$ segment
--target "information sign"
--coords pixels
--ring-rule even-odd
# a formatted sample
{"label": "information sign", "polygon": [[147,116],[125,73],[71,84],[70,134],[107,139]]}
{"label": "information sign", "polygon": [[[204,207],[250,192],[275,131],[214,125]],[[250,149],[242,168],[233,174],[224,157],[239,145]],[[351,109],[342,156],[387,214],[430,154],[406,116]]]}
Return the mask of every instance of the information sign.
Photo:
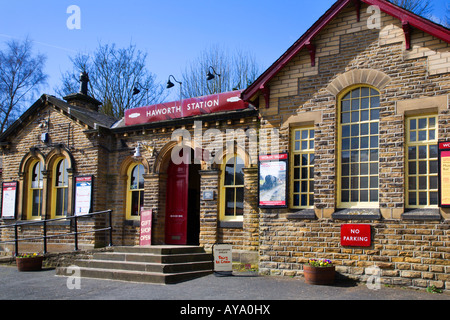
{"label": "information sign", "polygon": [[440,207],[446,208],[450,208],[450,142],[440,142],[439,145],[439,203]]}
{"label": "information sign", "polygon": [[215,244],[213,248],[214,260],[214,271],[219,272],[227,272],[231,273],[232,271],[232,247],[231,245],[223,244]]}
{"label": "information sign", "polygon": [[147,246],[151,245],[152,233],[152,209],[141,208],[140,223],[140,246]]}
{"label": "information sign", "polygon": [[371,226],[364,224],[342,224],[341,227],[341,246],[367,247],[371,247]]}
{"label": "information sign", "polygon": [[16,182],[4,182],[2,185],[2,213],[1,217],[4,219],[15,219],[16,213],[16,200],[18,183]]}
{"label": "information sign", "polygon": [[75,177],[75,215],[83,215],[87,214],[91,212],[92,196],[92,188],[93,176],[84,176],[82,177]]}

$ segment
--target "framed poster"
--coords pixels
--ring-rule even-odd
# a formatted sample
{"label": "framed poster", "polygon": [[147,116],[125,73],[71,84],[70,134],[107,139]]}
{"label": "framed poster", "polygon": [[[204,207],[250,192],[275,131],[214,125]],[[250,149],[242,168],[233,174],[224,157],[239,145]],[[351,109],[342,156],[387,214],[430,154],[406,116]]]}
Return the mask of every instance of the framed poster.
{"label": "framed poster", "polygon": [[259,208],[286,208],[288,205],[287,194],[288,196],[288,153],[283,154],[269,155],[261,155],[259,158],[259,167],[258,200]]}
{"label": "framed poster", "polygon": [[439,206],[443,208],[450,208],[450,141],[445,142],[439,142]]}
{"label": "framed poster", "polygon": [[15,180],[12,182],[6,182],[2,183],[2,207],[1,219],[16,219],[16,204],[18,184]]}
{"label": "framed poster", "polygon": [[93,176],[80,176],[75,178],[75,215],[83,215],[87,214],[91,212],[92,202],[92,198]]}

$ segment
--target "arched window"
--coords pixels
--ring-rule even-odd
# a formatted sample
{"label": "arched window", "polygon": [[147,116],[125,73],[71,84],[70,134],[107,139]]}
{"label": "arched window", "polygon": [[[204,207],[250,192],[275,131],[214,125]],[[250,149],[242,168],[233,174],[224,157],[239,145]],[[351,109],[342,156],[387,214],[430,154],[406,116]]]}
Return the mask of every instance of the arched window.
{"label": "arched window", "polygon": [[141,208],[144,204],[144,177],[145,169],[142,164],[135,164],[131,165],[128,171],[127,188],[127,201],[126,220],[135,220],[139,219],[140,215]]}
{"label": "arched window", "polygon": [[27,220],[37,220],[41,219],[42,212],[43,192],[43,177],[42,173],[43,167],[43,163],[38,160],[34,160],[29,167],[28,191],[27,216]]}
{"label": "arched window", "polygon": [[238,155],[234,154],[234,155],[226,157],[225,161],[222,166],[221,183],[221,200],[220,219],[223,221],[242,221],[244,212],[244,176],[243,169],[245,166],[244,161]]}
{"label": "arched window", "polygon": [[339,101],[339,147],[338,168],[339,172],[338,177],[338,206],[345,208],[371,208],[378,207],[379,195],[379,129],[380,107],[380,93],[374,88],[367,86],[360,86],[345,92]]}
{"label": "arched window", "polygon": [[52,211],[51,217],[54,218],[60,217],[67,216],[68,210],[68,199],[69,195],[68,188],[69,190],[68,167],[68,161],[64,158],[60,158],[55,161],[53,173],[52,198]]}

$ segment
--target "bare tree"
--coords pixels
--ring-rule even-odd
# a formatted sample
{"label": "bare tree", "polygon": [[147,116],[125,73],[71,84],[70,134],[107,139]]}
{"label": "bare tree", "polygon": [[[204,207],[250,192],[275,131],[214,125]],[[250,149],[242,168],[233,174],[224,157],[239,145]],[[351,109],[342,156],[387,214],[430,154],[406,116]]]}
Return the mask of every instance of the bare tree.
{"label": "bare tree", "polygon": [[46,83],[48,77],[43,71],[47,57],[41,54],[33,55],[32,50],[32,40],[26,39],[23,41],[11,40],[6,43],[6,49],[0,52],[0,124],[1,122],[0,132],[2,132],[18,117],[25,107],[25,103],[29,102],[33,99],[33,95],[39,92],[40,87]]}
{"label": "bare tree", "polygon": [[[192,61],[182,74],[182,97],[187,98],[201,96],[230,91],[236,89],[244,89],[255,80],[261,72],[261,67],[257,64],[253,55],[240,49],[231,54],[226,50],[216,45],[212,46],[203,50],[196,59]],[[209,72],[215,76],[213,80],[207,81],[207,73]]]}
{"label": "bare tree", "polygon": [[[68,71],[62,75],[62,86],[55,89],[58,94],[63,96],[76,92],[79,86],[78,81],[79,74],[84,71],[88,73],[90,81],[89,84],[89,94],[103,103],[101,110],[103,113],[120,118],[124,116],[125,110],[137,107],[161,102],[167,96],[162,85],[156,83],[156,76],[147,70],[146,65],[146,54],[136,49],[136,45],[131,45],[127,48],[116,48],[116,44],[108,45],[99,44],[97,50],[91,55],[79,53],[71,59],[73,66],[73,71]],[[139,90],[140,94],[135,94],[135,88]]]}
{"label": "bare tree", "polygon": [[388,0],[392,3],[401,7],[418,15],[422,16],[426,18],[429,18],[432,12],[433,8],[433,2],[430,0]]}

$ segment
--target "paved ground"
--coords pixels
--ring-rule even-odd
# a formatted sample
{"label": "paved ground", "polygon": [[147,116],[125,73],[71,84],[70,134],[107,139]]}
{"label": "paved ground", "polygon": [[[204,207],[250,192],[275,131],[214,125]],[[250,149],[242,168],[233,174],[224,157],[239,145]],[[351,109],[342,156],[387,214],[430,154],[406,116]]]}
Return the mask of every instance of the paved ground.
{"label": "paved ground", "polygon": [[338,283],[333,286],[312,286],[305,283],[303,279],[296,279],[276,277],[246,276],[242,274],[229,277],[218,277],[213,275],[173,285],[158,285],[87,279],[79,279],[79,289],[69,289],[68,285],[78,284],[66,277],[57,277],[53,269],[44,270],[39,272],[18,272],[15,267],[0,266],[0,300],[7,300],[167,300],[216,300],[227,301],[304,300],[450,300],[450,294],[434,294],[410,289],[394,288],[382,286],[380,290],[369,290],[365,284],[353,285],[346,283]]}

